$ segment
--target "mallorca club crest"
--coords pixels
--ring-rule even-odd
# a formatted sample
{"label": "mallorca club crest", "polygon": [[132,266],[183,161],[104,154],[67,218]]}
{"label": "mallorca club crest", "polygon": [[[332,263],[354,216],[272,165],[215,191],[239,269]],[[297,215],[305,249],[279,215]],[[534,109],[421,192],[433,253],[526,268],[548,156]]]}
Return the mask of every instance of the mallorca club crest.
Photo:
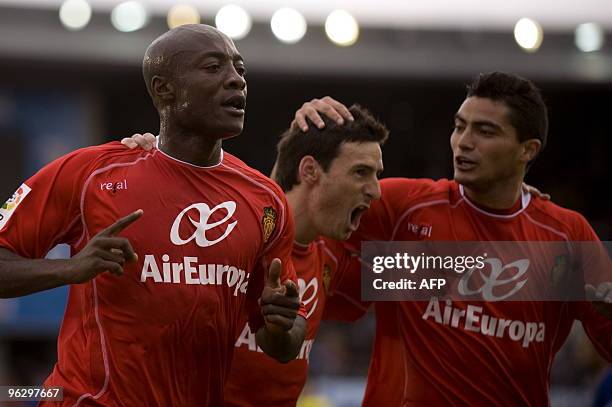
{"label": "mallorca club crest", "polygon": [[550,283],[557,296],[562,296],[567,295],[575,289],[573,278],[575,277],[572,272],[571,260],[565,255],[560,255],[555,257],[554,264],[550,272]]}
{"label": "mallorca club crest", "polygon": [[271,207],[265,207],[263,211],[262,223],[263,231],[264,242],[267,242],[270,237],[274,231],[276,226],[277,213],[275,209]]}
{"label": "mallorca club crest", "polygon": [[324,288],[326,292],[329,292],[329,290],[331,279],[331,274],[332,270],[330,266],[328,264],[324,264],[323,271],[323,282]]}

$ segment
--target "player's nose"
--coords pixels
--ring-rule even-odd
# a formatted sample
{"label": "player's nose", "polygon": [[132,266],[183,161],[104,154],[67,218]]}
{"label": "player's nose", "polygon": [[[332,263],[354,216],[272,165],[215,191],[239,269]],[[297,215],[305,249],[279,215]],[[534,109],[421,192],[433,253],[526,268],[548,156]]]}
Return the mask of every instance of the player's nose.
{"label": "player's nose", "polygon": [[370,182],[366,184],[364,188],[364,192],[366,196],[370,201],[373,200],[380,199],[381,195],[381,192],[380,183],[377,178],[375,181]]}

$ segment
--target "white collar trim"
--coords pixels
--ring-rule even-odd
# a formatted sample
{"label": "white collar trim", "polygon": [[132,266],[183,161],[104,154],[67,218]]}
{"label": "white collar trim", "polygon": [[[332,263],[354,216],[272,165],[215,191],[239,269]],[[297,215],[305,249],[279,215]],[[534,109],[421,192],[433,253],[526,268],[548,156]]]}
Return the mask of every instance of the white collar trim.
{"label": "white collar trim", "polygon": [[224,157],[224,151],[222,148],[220,154],[220,159],[218,163],[210,166],[199,166],[176,158],[166,153],[159,148],[159,136],[156,136],[156,149],[162,154],[170,159],[195,168],[202,169],[212,169],[217,167],[221,165],[223,161]]}
{"label": "white collar trim", "polygon": [[525,190],[521,189],[521,208],[517,211],[511,214],[507,215],[502,215],[489,212],[480,208],[470,201],[470,200],[465,194],[463,185],[460,184],[459,187],[460,194],[467,204],[475,210],[481,213],[495,218],[504,219],[508,219],[513,218],[517,216],[525,210],[528,206],[531,200],[531,194]]}

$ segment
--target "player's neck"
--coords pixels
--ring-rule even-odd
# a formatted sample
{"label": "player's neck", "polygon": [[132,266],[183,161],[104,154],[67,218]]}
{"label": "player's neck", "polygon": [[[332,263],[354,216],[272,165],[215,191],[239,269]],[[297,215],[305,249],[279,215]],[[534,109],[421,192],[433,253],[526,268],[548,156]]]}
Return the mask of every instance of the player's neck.
{"label": "player's neck", "polygon": [[222,143],[221,139],[212,139],[192,132],[188,132],[180,129],[172,129],[171,126],[161,126],[160,131],[158,148],[168,155],[179,160],[198,166],[207,167],[213,166],[219,164],[221,157],[221,149]]}
{"label": "player's neck", "polygon": [[315,227],[311,221],[308,210],[307,200],[303,195],[303,191],[297,186],[285,194],[289,205],[293,214],[295,227],[295,241],[300,244],[307,245],[311,243],[318,235]]}
{"label": "player's neck", "polygon": [[518,182],[515,181],[491,185],[485,188],[476,188],[463,185],[465,195],[470,201],[479,206],[496,210],[506,210],[512,208],[517,202],[521,196],[522,180]]}

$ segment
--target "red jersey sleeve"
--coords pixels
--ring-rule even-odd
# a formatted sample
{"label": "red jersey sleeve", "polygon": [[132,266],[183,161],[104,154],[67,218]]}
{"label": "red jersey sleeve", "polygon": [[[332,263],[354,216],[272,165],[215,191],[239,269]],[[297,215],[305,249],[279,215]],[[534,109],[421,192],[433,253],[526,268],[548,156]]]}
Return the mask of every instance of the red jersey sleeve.
{"label": "red jersey sleeve", "polygon": [[[284,196],[279,189],[278,194],[280,202],[274,207],[276,211],[274,229],[267,242],[260,260],[252,274],[263,277],[250,280],[247,295],[247,303],[249,315],[249,325],[254,333],[264,324],[258,301],[267,278],[270,264],[276,258],[280,259],[282,264],[281,280],[281,284],[287,280],[292,280],[297,285],[297,277],[291,256],[295,232],[295,227],[292,214]],[[304,305],[300,304],[299,314],[306,319],[306,311]]]}
{"label": "red jersey sleeve", "polygon": [[574,304],[576,319],[580,320],[589,338],[601,356],[605,358],[608,362],[612,362],[612,321],[601,314],[596,310],[592,303],[586,302],[579,302]]}
{"label": "red jersey sleeve", "polygon": [[[612,321],[607,318],[598,312],[591,302],[576,302],[571,305],[573,305],[576,319],[580,320],[588,336],[600,354],[610,362],[612,362]],[[576,214],[572,239],[578,242],[596,242],[598,246],[591,248],[591,246],[586,250],[587,254],[580,257],[581,265],[588,278],[589,270],[601,270],[596,274],[602,274],[603,270],[610,270],[609,265],[609,258],[598,237],[585,218],[581,214]],[[611,281],[610,276],[599,275],[592,277],[602,281]],[[608,263],[602,266],[602,262]]]}
{"label": "red jersey sleeve", "polygon": [[332,251],[338,262],[337,270],[331,276],[323,315],[323,319],[327,320],[344,321],[354,321],[361,318],[367,311],[372,302],[361,301],[361,283],[360,276],[361,264],[358,252],[352,251],[340,242],[329,242],[325,245]]}
{"label": "red jersey sleeve", "polygon": [[25,182],[2,207],[0,225],[0,245],[24,257],[37,258],[45,256],[47,252],[57,244],[64,243],[75,245],[82,232],[80,210],[81,193],[89,165],[96,154],[96,149],[75,151],[50,163]]}

